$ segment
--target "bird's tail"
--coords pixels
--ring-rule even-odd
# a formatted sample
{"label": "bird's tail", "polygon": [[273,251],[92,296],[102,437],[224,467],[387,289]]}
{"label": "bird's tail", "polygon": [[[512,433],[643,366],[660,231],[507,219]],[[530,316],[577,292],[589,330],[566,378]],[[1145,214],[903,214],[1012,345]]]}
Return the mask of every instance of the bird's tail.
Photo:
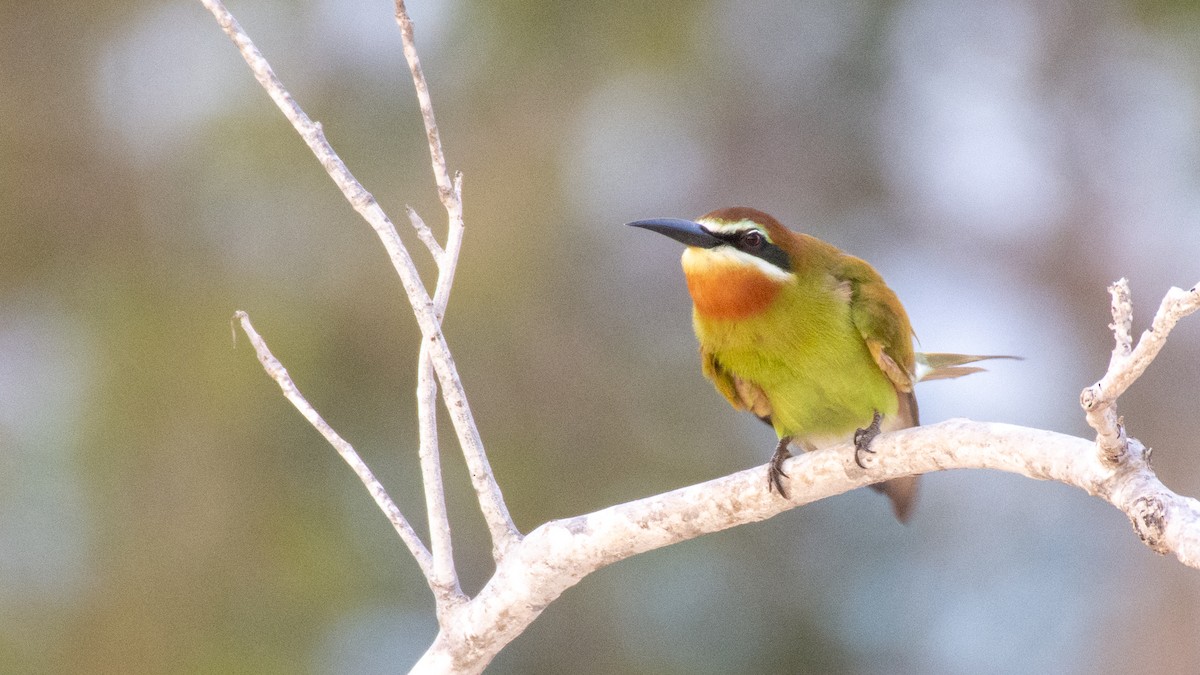
{"label": "bird's tail", "polygon": [[870,485],[871,488],[887,496],[891,502],[895,516],[901,523],[907,523],[915,502],[916,495],[918,490],[918,476],[908,476],[902,478],[894,479]]}
{"label": "bird's tail", "polygon": [[997,359],[1010,359],[1021,360],[1021,357],[1006,355],[973,355],[946,353],[918,353],[916,355],[916,381],[923,381],[956,378],[973,373],[987,370],[983,367],[966,365],[984,360]]}

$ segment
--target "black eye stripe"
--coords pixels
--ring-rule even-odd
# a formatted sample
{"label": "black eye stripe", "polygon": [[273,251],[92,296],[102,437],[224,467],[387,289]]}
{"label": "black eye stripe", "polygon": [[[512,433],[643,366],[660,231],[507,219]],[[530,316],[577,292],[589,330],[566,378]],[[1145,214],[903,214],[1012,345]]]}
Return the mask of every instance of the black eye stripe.
{"label": "black eye stripe", "polygon": [[[770,242],[766,235],[754,228],[748,228],[740,230],[726,232],[722,231],[715,231],[709,232],[715,237],[723,241],[734,248],[764,260],[786,272],[791,272],[790,259],[784,251],[776,245]],[[751,250],[743,245],[743,238],[750,232],[758,233],[762,243]]]}
{"label": "black eye stripe", "polygon": [[717,231],[710,233],[714,236],[722,240],[731,245],[736,246],[745,234],[753,230],[738,230],[729,232],[721,231]]}

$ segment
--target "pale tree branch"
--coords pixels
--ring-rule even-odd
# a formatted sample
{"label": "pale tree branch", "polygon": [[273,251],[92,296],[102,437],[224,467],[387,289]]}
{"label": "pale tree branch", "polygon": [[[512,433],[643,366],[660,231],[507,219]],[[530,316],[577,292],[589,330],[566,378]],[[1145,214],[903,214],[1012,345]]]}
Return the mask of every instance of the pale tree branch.
{"label": "pale tree branch", "polygon": [[1114,465],[1119,464],[1128,447],[1128,439],[1121,419],[1116,412],[1116,401],[1147,368],[1162,348],[1169,333],[1179,320],[1200,308],[1200,294],[1195,286],[1186,291],[1173,286],[1164,297],[1149,329],[1143,332],[1134,348],[1132,341],[1132,299],[1128,281],[1122,277],[1109,288],[1112,299],[1113,330],[1115,344],[1106,374],[1095,384],[1083,390],[1081,400],[1088,422],[1097,432],[1097,442],[1105,461]]}
{"label": "pale tree branch", "polygon": [[414,557],[425,576],[432,581],[434,574],[433,562],[430,553],[389,495],[349,442],[345,440],[327,423],[301,393],[283,365],[270,351],[265,341],[253,326],[247,313],[239,309],[232,318],[239,323],[253,346],[259,360],[267,373],[278,385],[287,399],[333,447],[359,478],[393,526]]}
{"label": "pale tree branch", "polygon": [[[440,198],[447,214],[447,243],[444,249],[439,246],[435,237],[414,209],[407,208],[409,219],[437,262],[439,272],[432,303],[439,325],[444,317],[453,283],[465,228],[462,205],[462,176],[459,172],[451,182],[426,80],[417,53],[412,22],[402,0],[395,0],[395,17],[400,29],[405,58],[409,68],[426,132],[432,169]],[[446,509],[436,425],[436,381],[428,343],[422,342],[418,357],[417,400],[421,436],[420,455],[433,552],[435,584],[453,584],[455,602],[464,602],[454,567],[450,525]],[[484,489],[494,489],[499,492],[481,442],[475,447],[463,447],[464,453],[475,457],[489,482],[474,481],[481,502],[485,500]],[[451,606],[438,602],[438,620],[443,628],[449,625]]]}
{"label": "pale tree branch", "polygon": [[438,129],[435,119],[427,83],[424,77],[415,43],[413,25],[405,6],[404,0],[395,0],[395,17],[401,31],[402,43],[406,61],[409,65],[426,131],[435,181],[442,201],[448,211],[452,211],[453,204],[457,201],[445,159]]}
{"label": "pale tree branch", "polygon": [[1100,461],[1094,441],[1037,429],[959,419],[882,435],[872,444],[874,465],[867,470],[855,466],[853,448],[848,444],[801,455],[786,462],[788,500],[767,491],[765,465],[706,482],[572,518],[551,521],[531,531],[475,598],[459,614],[451,630],[443,629],[412,672],[479,673],[503,646],[520,634],[550,602],[590,573],[625,558],[710,533],[770,518],[784,511],[882,480],[943,470],[963,468],[998,469],[1041,480],[1058,480],[1106,500],[1128,515],[1142,539],[1159,553],[1173,552],[1188,566],[1200,567],[1200,501],[1176,495],[1159,482],[1141,454],[1130,453],[1124,466],[1115,469]]}
{"label": "pale tree branch", "polygon": [[443,263],[444,250],[429,227],[425,223],[417,211],[410,206],[406,206],[406,211],[414,230],[419,238],[425,245],[440,268]]}
{"label": "pale tree branch", "polygon": [[461,589],[454,563],[451,530],[445,501],[439,454],[436,414],[437,388],[435,375],[426,349],[421,348],[416,388],[419,431],[420,435],[419,457],[425,494],[432,555],[432,566],[427,575],[435,596],[436,612],[440,626],[446,626],[451,610],[468,600]]}
{"label": "pale tree branch", "polygon": [[[232,15],[219,0],[201,0],[236,46],[257,79],[307,144],[355,210],[370,224],[380,239],[401,281],[421,331],[441,389],[444,402],[451,418],[475,488],[480,498],[480,506],[491,535],[494,559],[500,560],[508,548],[520,540],[521,536],[512,520],[483,450],[483,445],[452,356],[442,334],[434,302],[428,295],[417,271],[392,222],[373,197],[354,177],[327,141],[320,126],[309,118],[286,90],[266,60]],[[455,191],[448,178],[443,182],[439,177],[439,189],[444,201],[451,198]]]}
{"label": "pale tree branch", "polygon": [[1108,288],[1112,299],[1111,310],[1114,322],[1109,326],[1114,332],[1115,343],[1110,362],[1110,366],[1129,355],[1132,350],[1132,323],[1133,317],[1131,292],[1127,278],[1121,278]]}

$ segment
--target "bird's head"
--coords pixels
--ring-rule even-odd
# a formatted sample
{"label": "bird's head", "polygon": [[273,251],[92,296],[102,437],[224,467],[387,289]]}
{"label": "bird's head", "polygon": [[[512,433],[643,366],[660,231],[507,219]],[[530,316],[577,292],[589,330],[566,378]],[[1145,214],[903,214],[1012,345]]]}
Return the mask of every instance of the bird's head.
{"label": "bird's head", "polygon": [[682,260],[689,290],[698,312],[707,317],[719,319],[739,319],[759,314],[769,306],[783,286],[795,279],[793,256],[786,251],[796,235],[767,214],[745,206],[715,210],[694,221],[669,218],[634,221],[628,225],[658,232],[687,245]]}

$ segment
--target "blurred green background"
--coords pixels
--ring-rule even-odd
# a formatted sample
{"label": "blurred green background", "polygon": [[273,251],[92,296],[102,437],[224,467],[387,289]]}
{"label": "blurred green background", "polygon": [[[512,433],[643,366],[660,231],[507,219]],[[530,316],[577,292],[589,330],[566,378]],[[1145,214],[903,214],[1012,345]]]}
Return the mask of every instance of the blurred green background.
{"label": "blurred green background", "polygon": [[[676,244],[621,225],[640,216],[695,216],[719,206],[749,204],[872,261],[906,303],[925,350],[1023,354],[983,375],[918,388],[925,422],[966,415],[1089,436],[1076,396],[1105,370],[1111,343],[1106,285],[1122,275],[1132,279],[1139,332],[1169,285],[1192,286],[1200,275],[1200,13],[1192,2],[764,0],[575,3],[501,0],[410,0],[410,9],[452,169],[464,170],[468,234],[445,328],[509,506],[522,529],[764,463],[775,443],[770,430],[732,411],[700,376]],[[120,2],[5,2],[0,18],[0,670],[7,672],[399,672],[415,661],[435,633],[431,596],[414,564],[353,474],[278,393],[243,340],[231,346],[229,316],[246,309],[311,401],[364,456],[414,523],[422,520],[412,392],[418,335],[395,275],[369,228],[353,213],[198,2]],[[959,471],[927,476],[913,523],[898,526],[882,498],[865,490],[616,564],[568,591],[492,664],[496,673],[969,672],[1183,672],[1200,665],[1200,574],[1141,546],[1122,514],[1077,490],[998,473]],[[443,231],[422,131],[389,0],[235,0],[230,7],[365,186],[403,227],[406,203]],[[1191,318],[1121,405],[1130,432],[1152,446],[1163,481],[1182,494],[1200,495],[1194,424],[1200,357],[1200,320]],[[460,460],[450,442],[443,448],[459,568],[471,592],[490,574],[489,546]],[[421,245],[404,232],[428,273]]]}

